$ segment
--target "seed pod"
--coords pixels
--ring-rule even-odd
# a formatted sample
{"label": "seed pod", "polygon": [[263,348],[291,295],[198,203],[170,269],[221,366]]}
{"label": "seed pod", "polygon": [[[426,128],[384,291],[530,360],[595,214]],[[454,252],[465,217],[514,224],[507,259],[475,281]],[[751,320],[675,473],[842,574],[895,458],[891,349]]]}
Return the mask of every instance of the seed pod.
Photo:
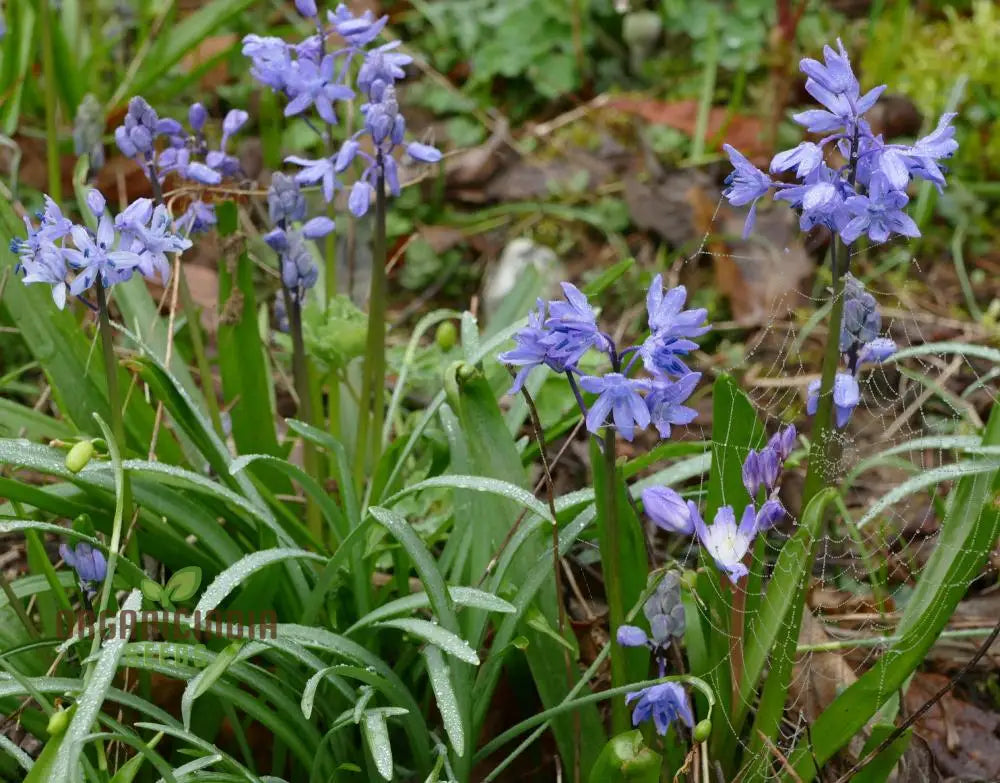
{"label": "seed pod", "polygon": [[458,329],[452,321],[445,321],[438,326],[435,337],[438,347],[444,351],[448,351],[456,345],[458,337]]}
{"label": "seed pod", "polygon": [[55,712],[50,716],[47,727],[48,734],[52,737],[57,737],[63,734],[66,730],[70,722],[71,716],[71,710],[61,710]]}
{"label": "seed pod", "polygon": [[697,724],[694,729],[693,734],[695,741],[700,742],[704,742],[708,740],[712,732],[712,724],[710,720],[704,719]]}
{"label": "seed pod", "polygon": [[93,442],[89,440],[85,440],[77,443],[70,449],[65,458],[65,465],[68,470],[75,474],[79,473],[89,462],[95,453]]}

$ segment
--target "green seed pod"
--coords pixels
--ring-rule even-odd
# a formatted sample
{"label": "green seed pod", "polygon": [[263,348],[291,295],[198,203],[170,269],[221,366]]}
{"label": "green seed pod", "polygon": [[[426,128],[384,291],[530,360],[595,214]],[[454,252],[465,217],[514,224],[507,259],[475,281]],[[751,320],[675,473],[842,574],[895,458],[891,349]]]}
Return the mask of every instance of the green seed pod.
{"label": "green seed pod", "polygon": [[65,465],[68,470],[75,474],[79,473],[89,462],[95,453],[93,442],[89,440],[85,440],[77,443],[70,449],[65,458]]}
{"label": "green seed pod", "polygon": [[700,742],[704,742],[708,740],[712,732],[712,724],[710,720],[704,719],[697,724],[694,729],[693,734],[695,741]]}
{"label": "green seed pod", "polygon": [[443,321],[437,328],[435,337],[438,347],[444,351],[449,351],[456,345],[458,338],[458,330],[453,321]]}
{"label": "green seed pod", "polygon": [[58,710],[50,716],[47,727],[48,734],[52,737],[57,737],[63,734],[66,730],[70,722],[71,718],[71,710]]}
{"label": "green seed pod", "polygon": [[681,581],[685,587],[692,591],[695,590],[697,583],[697,572],[691,570],[687,570],[682,573]]}

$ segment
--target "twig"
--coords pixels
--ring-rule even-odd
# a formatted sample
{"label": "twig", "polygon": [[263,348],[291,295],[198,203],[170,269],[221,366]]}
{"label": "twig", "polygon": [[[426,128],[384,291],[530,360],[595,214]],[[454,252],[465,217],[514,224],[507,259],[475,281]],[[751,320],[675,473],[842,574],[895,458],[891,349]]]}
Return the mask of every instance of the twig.
{"label": "twig", "polygon": [[949,692],[953,689],[957,682],[970,671],[980,659],[984,657],[994,642],[1000,634],[1000,619],[991,632],[983,642],[973,657],[960,669],[928,700],[897,727],[874,749],[849,769],[847,773],[836,779],[835,783],[848,783],[852,776],[870,763],[887,748]]}
{"label": "twig", "polygon": [[758,731],[759,736],[771,754],[775,756],[781,765],[796,783],[803,783],[802,779],[795,771],[784,754],[778,748],[767,735],[760,731]]}
{"label": "twig", "polygon": [[[476,587],[481,587],[493,570],[529,511],[526,509],[521,512],[502,543],[489,562],[478,582]],[[583,425],[583,419],[581,419],[570,433],[565,443],[551,463],[551,467],[555,467],[560,462],[562,457]],[[545,483],[544,477],[536,483],[533,489],[533,494],[537,494]]]}
{"label": "twig", "polygon": [[[557,512],[554,497],[554,487],[547,456],[544,434],[535,404],[527,388],[522,385],[521,391],[529,410],[533,433],[538,444],[545,482],[547,500],[552,520],[552,551],[560,636],[564,635],[567,623],[563,592],[562,574],[560,564]],[[574,710],[574,766],[573,781],[579,783],[581,771],[581,729],[580,712]],[[563,649],[567,683],[567,689],[573,689],[573,665],[569,650],[564,645]],[[517,376],[514,368],[508,365],[507,369],[513,378]]]}

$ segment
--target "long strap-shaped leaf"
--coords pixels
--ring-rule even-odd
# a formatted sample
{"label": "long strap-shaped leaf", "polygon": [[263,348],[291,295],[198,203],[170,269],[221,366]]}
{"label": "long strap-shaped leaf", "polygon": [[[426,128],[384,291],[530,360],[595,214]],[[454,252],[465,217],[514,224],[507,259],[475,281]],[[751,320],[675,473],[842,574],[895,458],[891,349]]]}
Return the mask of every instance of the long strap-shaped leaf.
{"label": "long strap-shaped leaf", "polygon": [[[991,496],[1000,490],[1000,470],[962,477],[953,494],[937,545],[924,571],[900,625],[901,637],[858,681],[841,693],[811,727],[812,748],[800,747],[789,757],[796,773],[804,781],[817,775],[816,763],[824,764],[858,732],[885,701],[889,699],[921,663],[972,581],[978,574],[1000,531],[1000,512],[991,502]],[[1000,406],[994,405],[983,439],[983,446],[1000,445]],[[793,780],[790,771],[785,780]]]}
{"label": "long strap-shaped leaf", "polygon": [[[107,695],[117,670],[118,663],[128,639],[125,633],[116,633],[103,644],[99,657],[77,702],[77,709],[67,729],[62,751],[54,764],[52,780],[71,782],[80,779],[80,758],[85,738],[89,734]],[[122,612],[136,612],[141,606],[141,591],[133,590],[123,604]],[[132,626],[121,622],[122,629]]]}

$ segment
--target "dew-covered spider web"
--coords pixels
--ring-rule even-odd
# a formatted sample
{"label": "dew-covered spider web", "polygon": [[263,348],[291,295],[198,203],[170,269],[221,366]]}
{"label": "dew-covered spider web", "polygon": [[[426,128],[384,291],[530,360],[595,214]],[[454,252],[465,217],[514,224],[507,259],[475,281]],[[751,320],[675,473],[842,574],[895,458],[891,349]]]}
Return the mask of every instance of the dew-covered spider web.
{"label": "dew-covered spider web", "polygon": [[[941,251],[920,251],[939,256],[922,260],[911,255],[909,239],[850,253],[850,271],[878,301],[882,317],[881,334],[895,340],[899,353],[882,365],[865,365],[858,375],[862,398],[845,428],[836,431],[828,467],[845,500],[829,513],[816,547],[798,650],[777,745],[784,750],[811,744],[809,727],[826,706],[897,641],[898,624],[933,552],[950,545],[942,532],[948,493],[968,465],[999,458],[980,452],[980,434],[995,396],[998,352],[991,347],[989,335],[971,319],[962,320],[951,257]],[[801,512],[802,486],[812,422],[805,410],[808,383],[819,376],[826,342],[838,338],[827,331],[830,289],[822,284],[812,288],[816,269],[801,279],[776,286],[781,291],[762,302],[757,326],[741,333],[747,338],[742,350],[718,351],[702,381],[706,386],[720,370],[732,374],[750,399],[769,436],[786,423],[796,423],[800,440],[784,471],[779,496],[793,517]],[[734,222],[720,199],[699,247],[674,266],[675,277],[683,278],[707,264],[730,264],[753,284],[761,267],[781,276],[781,259],[805,249],[783,248],[763,240],[739,241],[740,214]],[[972,600],[964,602],[947,623],[948,653],[958,665],[969,659],[996,622]],[[789,520],[765,537],[763,579],[747,596],[747,606],[760,608],[775,597],[766,591],[780,550],[797,528]],[[687,437],[711,440],[713,427],[703,414],[689,429]],[[669,550],[689,567],[697,563],[696,544]],[[783,770],[775,749],[760,751],[770,756],[767,767],[777,777]],[[743,728],[744,743],[752,722],[757,696],[752,694]],[[744,647],[758,629],[752,608],[746,622]],[[684,487],[692,497],[704,496],[706,475],[701,484]],[[730,587],[727,581],[713,584],[720,599]],[[715,720],[729,721],[732,715],[716,709]],[[720,622],[714,632],[730,634]],[[745,326],[720,324],[722,330]],[[731,667],[728,657],[718,665]]]}

